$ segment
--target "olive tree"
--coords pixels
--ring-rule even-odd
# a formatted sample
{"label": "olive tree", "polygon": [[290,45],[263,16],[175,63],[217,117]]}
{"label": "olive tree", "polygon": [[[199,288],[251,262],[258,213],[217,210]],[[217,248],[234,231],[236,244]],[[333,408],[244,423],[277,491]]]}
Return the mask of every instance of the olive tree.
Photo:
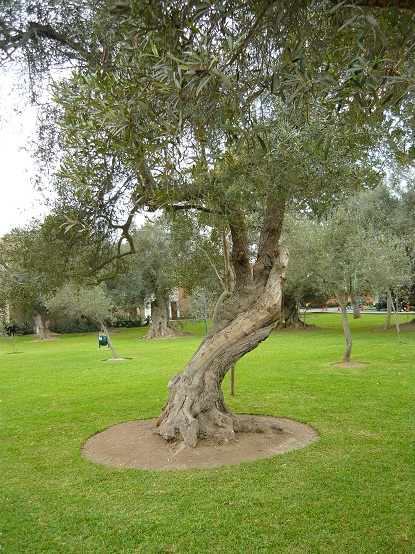
{"label": "olive tree", "polygon": [[350,362],[353,343],[348,317],[347,308],[348,300],[353,294],[357,297],[379,290],[391,290],[410,282],[410,258],[406,252],[405,243],[389,230],[381,230],[375,226],[377,220],[359,219],[368,212],[364,209],[363,197],[374,197],[370,191],[351,199],[346,203],[328,213],[322,222],[303,217],[296,220],[287,219],[287,237],[293,259],[294,273],[293,286],[298,292],[311,288],[317,293],[322,294],[326,297],[335,296],[340,307],[346,344],[342,362]]}
{"label": "olive tree", "polygon": [[61,315],[65,315],[71,318],[84,318],[98,325],[105,334],[108,341],[108,345],[115,359],[120,359],[112,343],[107,325],[107,321],[111,320],[114,313],[114,307],[109,298],[103,285],[99,285],[91,287],[80,286],[74,283],[67,283],[60,287],[53,296],[46,297],[44,301],[46,307],[52,314]]}
{"label": "olive tree", "polygon": [[212,296],[219,296],[224,283],[223,259],[218,238],[211,227],[198,221],[195,215],[179,213],[173,217],[158,217],[131,231],[135,252],[123,260],[117,277],[108,283],[112,298],[120,306],[134,308],[149,300],[151,304],[151,325],[145,338],[173,338],[179,334],[177,329],[170,324],[169,303],[172,292],[180,287],[188,296],[196,289]]}
{"label": "olive tree", "polygon": [[279,243],[286,205],[294,204],[297,209],[318,211],[344,191],[345,183],[328,178],[329,157],[339,146],[339,139],[332,129],[342,126],[350,136],[349,164],[356,163],[355,176],[345,187],[362,185],[361,171],[370,145],[361,112],[368,117],[379,117],[384,109],[406,95],[414,82],[411,74],[414,16],[406,1],[368,0],[349,2],[303,0],[294,4],[278,0],[263,2],[188,2],[173,0],[164,2],[122,4],[115,6],[98,5],[108,16],[101,28],[105,47],[88,49],[102,52],[102,67],[84,55],[84,62],[68,81],[56,86],[55,97],[61,108],[62,148],[66,154],[58,179],[63,193],[76,186],[79,195],[93,207],[93,214],[126,234],[130,216],[140,210],[170,209],[203,211],[221,219],[231,238],[231,261],[236,283],[231,293],[217,308],[212,328],[184,370],[170,379],[168,400],[159,419],[158,433],[169,440],[181,440],[194,447],[200,437],[212,436],[218,441],[233,440],[237,421],[225,404],[221,388],[222,379],[241,357],[267,338],[280,312],[283,282],[288,261],[288,250]]}
{"label": "olive tree", "polygon": [[48,311],[44,303],[44,298],[57,290],[69,280],[79,283],[93,283],[102,279],[102,272],[100,268],[105,268],[105,272],[114,271],[118,259],[116,254],[117,248],[113,244],[111,233],[103,232],[98,228],[85,230],[81,233],[76,229],[66,226],[67,220],[60,211],[56,210],[42,221],[33,219],[25,228],[15,228],[0,240],[0,275],[1,295],[3,302],[7,302],[14,308],[34,317],[36,332],[39,339],[48,338]]}
{"label": "olive tree", "polygon": [[80,238],[79,234],[66,233],[59,227],[65,220],[56,216],[49,216],[43,221],[34,220],[23,228],[16,228],[2,238],[0,245],[1,256],[0,263],[1,269],[0,278],[2,294],[13,309],[18,309],[25,314],[34,317],[37,339],[46,339],[49,335],[48,313],[43,301],[44,295],[56,290],[65,280],[68,273],[75,271],[79,262],[80,244]]}

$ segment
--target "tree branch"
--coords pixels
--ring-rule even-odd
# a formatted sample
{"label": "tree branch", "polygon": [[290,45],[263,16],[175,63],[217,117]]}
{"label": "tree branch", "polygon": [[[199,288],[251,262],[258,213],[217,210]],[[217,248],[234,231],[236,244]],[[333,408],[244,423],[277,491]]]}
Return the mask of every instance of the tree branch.
{"label": "tree branch", "polygon": [[35,22],[29,22],[28,27],[25,31],[22,30],[10,29],[7,25],[4,20],[0,20],[0,26],[6,39],[0,42],[0,47],[6,54],[9,59],[16,50],[24,47],[31,41],[37,42],[40,39],[49,39],[69,48],[81,56],[86,60],[92,57],[90,53],[80,44],[73,41],[66,36],[58,32],[50,25],[45,25]]}
{"label": "tree branch", "polygon": [[269,199],[267,204],[263,226],[261,230],[258,249],[257,259],[254,266],[254,279],[255,283],[265,283],[273,266],[278,249],[278,245],[283,223],[285,210],[285,198],[279,200]]}
{"label": "tree branch", "polygon": [[245,50],[247,45],[256,31],[271,6],[276,3],[276,0],[267,0],[264,4],[257,18],[252,26],[250,30],[233,53],[229,61],[226,62],[225,66],[232,65],[236,60],[239,55],[239,53]]}
{"label": "tree branch", "polygon": [[338,0],[330,0],[334,3],[336,2],[339,4],[353,4],[357,6],[367,7],[374,8],[390,8],[394,6],[400,9],[409,9],[413,11],[415,10],[415,4],[413,0],[343,0],[343,2],[338,2]]}
{"label": "tree branch", "polygon": [[231,256],[232,262],[234,268],[236,281],[235,285],[235,289],[242,289],[252,285],[252,270],[249,258],[249,240],[244,217],[242,213],[234,211],[232,213],[227,215],[230,228],[232,240],[232,252]]}
{"label": "tree branch", "polygon": [[219,210],[215,210],[195,203],[189,203],[185,204],[169,204],[168,208],[174,212],[184,210],[190,210],[192,209],[201,212],[214,215],[222,214],[223,212]]}

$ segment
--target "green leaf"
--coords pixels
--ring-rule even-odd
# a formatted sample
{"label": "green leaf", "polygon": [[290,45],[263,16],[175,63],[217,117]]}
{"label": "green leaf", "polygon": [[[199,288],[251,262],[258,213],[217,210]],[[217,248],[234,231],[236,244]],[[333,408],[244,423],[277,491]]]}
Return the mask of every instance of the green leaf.
{"label": "green leaf", "polygon": [[368,23],[374,27],[378,27],[378,22],[371,14],[367,14],[366,17],[366,21],[367,19]]}
{"label": "green leaf", "polygon": [[324,160],[327,160],[328,154],[329,151],[331,146],[332,140],[332,135],[329,133],[327,133],[327,134],[324,141]]}
{"label": "green leaf", "polygon": [[382,100],[381,105],[385,105],[386,104],[393,98],[394,94],[392,93],[389,94]]}
{"label": "green leaf", "polygon": [[261,146],[262,149],[264,153],[266,153],[268,149],[267,146],[265,142],[260,135],[256,135],[258,136],[256,137]]}
{"label": "green leaf", "polygon": [[196,90],[196,96],[198,96],[203,89],[209,82],[212,78],[212,77],[211,73],[210,75],[207,75],[199,84]]}
{"label": "green leaf", "polygon": [[346,28],[346,27],[351,25],[352,22],[356,20],[359,16],[360,15],[355,15],[352,17],[342,25],[339,29],[339,31],[341,31]]}
{"label": "green leaf", "polygon": [[316,141],[315,142],[313,150],[314,155],[317,155],[326,136],[326,131],[323,131],[318,137]]}
{"label": "green leaf", "polygon": [[333,13],[339,9],[344,6],[344,5],[347,1],[348,0],[343,0],[337,4],[332,8],[328,11],[328,15],[329,14]]}
{"label": "green leaf", "polygon": [[396,26],[398,19],[398,11],[396,5],[394,5],[391,10],[390,17],[390,21],[393,27]]}
{"label": "green leaf", "polygon": [[217,68],[216,67],[212,69],[212,73],[220,77],[222,81],[228,89],[233,89],[233,86],[231,81],[228,76],[221,71]]}
{"label": "green leaf", "polygon": [[330,74],[326,73],[318,78],[319,81],[322,82],[326,83],[335,84],[337,83],[336,79]]}

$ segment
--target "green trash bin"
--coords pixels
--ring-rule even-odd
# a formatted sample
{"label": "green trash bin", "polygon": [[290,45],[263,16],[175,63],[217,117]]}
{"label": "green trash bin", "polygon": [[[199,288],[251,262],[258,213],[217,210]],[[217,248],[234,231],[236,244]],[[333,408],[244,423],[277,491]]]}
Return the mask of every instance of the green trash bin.
{"label": "green trash bin", "polygon": [[99,348],[102,346],[107,346],[108,344],[108,337],[106,333],[102,331],[99,334],[98,341],[99,339]]}

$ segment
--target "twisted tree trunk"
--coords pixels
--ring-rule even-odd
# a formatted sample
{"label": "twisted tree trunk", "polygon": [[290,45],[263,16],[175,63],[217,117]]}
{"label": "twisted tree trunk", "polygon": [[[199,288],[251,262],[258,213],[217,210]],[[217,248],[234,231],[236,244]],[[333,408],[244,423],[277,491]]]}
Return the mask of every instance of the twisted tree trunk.
{"label": "twisted tree trunk", "polygon": [[298,327],[307,327],[306,323],[300,319],[300,311],[298,302],[293,296],[285,295],[284,294],[283,307],[281,310],[281,316],[278,322],[277,328]]}
{"label": "twisted tree trunk", "polygon": [[169,440],[182,440],[190,446],[195,446],[199,438],[211,437],[220,443],[234,440],[235,422],[230,411],[225,404],[221,387],[222,381],[229,369],[244,355],[255,348],[268,337],[279,314],[281,298],[282,282],[287,261],[287,252],[282,248],[270,274],[266,286],[257,286],[243,294],[234,294],[224,304],[230,312],[237,312],[233,319],[211,330],[183,372],[172,377],[169,383],[169,397],[158,422],[158,433]]}
{"label": "twisted tree trunk", "polygon": [[169,441],[184,441],[185,445],[196,446],[199,438],[210,438],[219,443],[234,441],[235,433],[242,430],[238,419],[232,415],[224,401],[221,384],[226,374],[241,357],[255,348],[268,337],[280,313],[283,281],[288,260],[287,250],[282,246],[277,246],[282,224],[282,215],[277,206],[271,205],[268,209],[266,220],[260,241],[257,261],[252,269],[250,262],[247,238],[242,218],[235,217],[231,224],[233,244],[232,259],[236,277],[236,286],[230,297],[221,306],[211,330],[206,336],[197,351],[184,370],[170,379],[169,386],[169,396],[158,421],[158,433]]}

